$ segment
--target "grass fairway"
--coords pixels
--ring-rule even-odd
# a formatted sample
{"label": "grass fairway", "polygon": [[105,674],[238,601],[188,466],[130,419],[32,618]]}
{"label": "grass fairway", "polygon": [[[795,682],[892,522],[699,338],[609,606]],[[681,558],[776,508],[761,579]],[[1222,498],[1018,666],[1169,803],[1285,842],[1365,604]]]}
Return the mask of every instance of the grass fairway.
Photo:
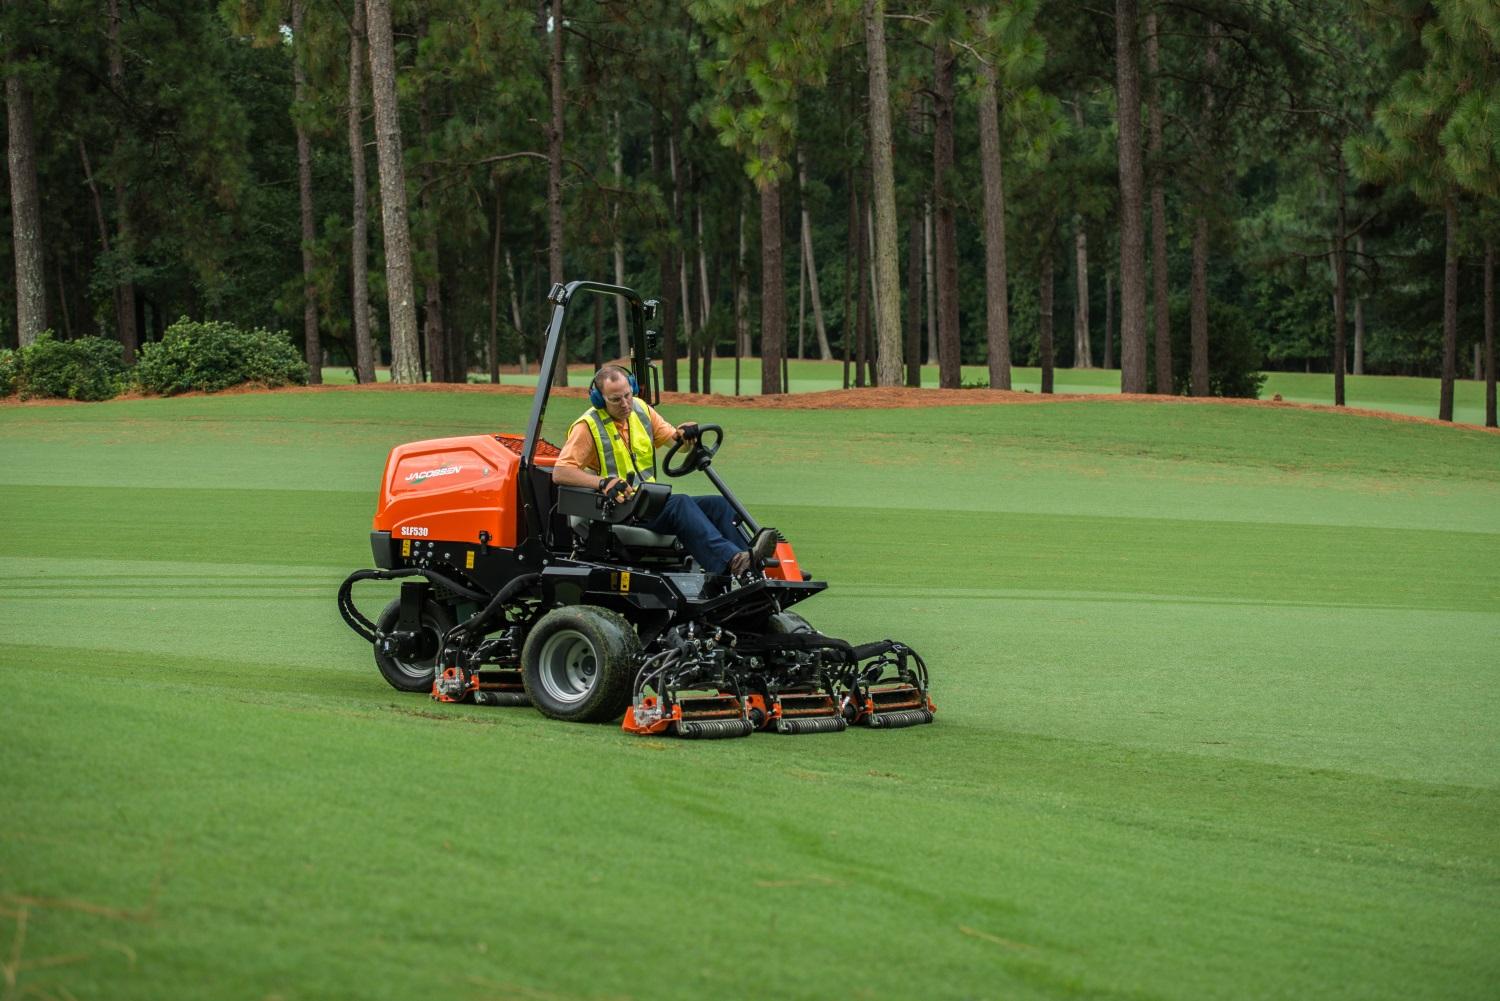
{"label": "grass fairway", "polygon": [[[1433,418],[1439,415],[1440,380],[1433,377],[1346,376],[1346,403],[1349,407]],[[1334,398],[1332,374],[1269,372],[1260,396],[1268,400],[1277,394],[1287,401],[1331,406]],[[798,393],[843,389],[843,362],[799,361],[788,362],[789,392]],[[1117,369],[1055,369],[1054,389],[1057,394],[1118,394],[1121,376]],[[1484,382],[1458,378],[1455,382],[1454,421],[1482,426],[1485,417]],[[717,394],[734,395],[733,358],[715,360],[712,387]],[[740,388],[743,395],[758,394],[760,383],[759,358],[742,360]],[[1040,393],[1040,368],[1013,367],[1013,389]],[[962,381],[969,385],[987,385],[988,375],[985,366],[963,366]],[[355,382],[350,369],[329,368],[324,370],[324,380],[332,384],[349,384]],[[525,376],[510,372],[501,376],[504,383],[535,386],[535,373]],[[575,385],[586,385],[592,371],[576,364],[569,375]],[[922,383],[926,388],[939,385],[936,366],[923,366]],[[679,388],[686,392],[689,383],[686,362],[679,364]],[[388,372],[379,370],[379,381],[388,381]],[[487,377],[474,376],[475,381],[487,381]]]}
{"label": "grass fairway", "polygon": [[369,562],[368,525],[386,449],[406,439],[522,427],[529,400],[480,394],[307,393],[0,409],[0,762],[6,811],[0,823],[0,998],[94,999],[559,998],[1494,998],[1500,961],[1500,435],[1274,408],[1082,403],[918,411],[695,411],[728,429],[719,469],[763,519],[792,536],[803,563],[833,587],[800,609],[823,630],[859,641],[892,635],[922,650],[933,670],[939,723],[912,730],[700,743],[627,737],[616,728],[552,724],[531,711],[446,707],[389,690],[333,605],[338,581]]}

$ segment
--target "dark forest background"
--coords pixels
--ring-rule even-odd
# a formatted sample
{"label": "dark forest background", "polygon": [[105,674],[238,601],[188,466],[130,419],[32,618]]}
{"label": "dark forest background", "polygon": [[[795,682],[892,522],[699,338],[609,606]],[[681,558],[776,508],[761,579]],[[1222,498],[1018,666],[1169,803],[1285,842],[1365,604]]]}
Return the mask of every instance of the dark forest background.
{"label": "dark forest background", "polygon": [[[550,283],[580,277],[623,282],[659,299],[667,357],[692,362],[666,388],[727,388],[714,359],[759,356],[756,387],[778,392],[784,357],[846,357],[851,384],[913,382],[925,361],[958,386],[960,364],[988,366],[989,385],[1009,386],[1009,364],[1120,367],[1125,391],[1245,392],[1244,375],[1260,368],[1334,372],[1342,399],[1342,372],[1443,376],[1449,417],[1452,379],[1484,375],[1483,336],[1493,329],[1493,247],[1500,190],[1500,8],[1490,0],[1249,0],[983,3],[505,0],[226,2],[7,0],[1,11],[8,128],[0,265],[17,280],[0,289],[0,347],[27,343],[46,328],[62,339],[102,334],[133,352],[181,316],[284,330],[315,362],[354,366],[361,380],[388,363],[395,379],[452,381],[535,360]],[[569,338],[573,360],[594,361],[621,353],[612,307]]]}

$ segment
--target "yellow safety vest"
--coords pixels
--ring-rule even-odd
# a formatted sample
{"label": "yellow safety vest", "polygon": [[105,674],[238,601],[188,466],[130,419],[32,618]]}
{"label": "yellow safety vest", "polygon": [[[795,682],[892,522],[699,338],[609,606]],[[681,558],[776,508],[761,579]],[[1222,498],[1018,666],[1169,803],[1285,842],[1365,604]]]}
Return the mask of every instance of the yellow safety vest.
{"label": "yellow safety vest", "polygon": [[592,435],[603,475],[623,479],[633,472],[638,482],[654,482],[656,474],[655,451],[651,430],[652,424],[647,408],[640,400],[633,400],[632,411],[628,416],[630,441],[628,446],[621,436],[614,420],[605,409],[590,408],[570,426],[570,431],[580,423],[586,424]]}

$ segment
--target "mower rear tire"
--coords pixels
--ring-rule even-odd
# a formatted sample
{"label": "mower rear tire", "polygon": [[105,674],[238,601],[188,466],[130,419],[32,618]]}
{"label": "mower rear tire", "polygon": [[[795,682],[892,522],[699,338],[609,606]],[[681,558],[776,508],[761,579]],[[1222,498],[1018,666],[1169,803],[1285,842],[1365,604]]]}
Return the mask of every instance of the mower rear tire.
{"label": "mower rear tire", "polygon": [[[421,618],[422,643],[420,653],[409,658],[391,656],[382,652],[377,641],[374,656],[379,671],[391,686],[403,692],[428,693],[432,690],[436,657],[442,638],[457,623],[452,612],[444,606],[431,601],[423,603]],[[376,621],[377,638],[396,629],[400,619],[400,598],[390,601]]]}
{"label": "mower rear tire", "polygon": [[546,614],[530,631],[523,648],[521,662],[524,687],[538,710],[550,718],[573,722],[608,722],[618,719],[629,705],[634,674],[639,659],[640,641],[632,625],[620,614],[590,604],[560,607]]}

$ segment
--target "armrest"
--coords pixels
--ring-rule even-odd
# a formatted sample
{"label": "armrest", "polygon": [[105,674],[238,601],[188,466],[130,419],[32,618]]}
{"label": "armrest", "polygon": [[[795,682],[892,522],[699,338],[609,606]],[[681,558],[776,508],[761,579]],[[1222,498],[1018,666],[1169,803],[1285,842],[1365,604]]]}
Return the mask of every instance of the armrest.
{"label": "armrest", "polygon": [[632,498],[619,504],[612,504],[596,490],[567,486],[558,486],[558,508],[562,514],[590,521],[601,521],[612,524],[648,521],[661,511],[671,493],[671,485],[661,483],[646,483],[640,485]]}

